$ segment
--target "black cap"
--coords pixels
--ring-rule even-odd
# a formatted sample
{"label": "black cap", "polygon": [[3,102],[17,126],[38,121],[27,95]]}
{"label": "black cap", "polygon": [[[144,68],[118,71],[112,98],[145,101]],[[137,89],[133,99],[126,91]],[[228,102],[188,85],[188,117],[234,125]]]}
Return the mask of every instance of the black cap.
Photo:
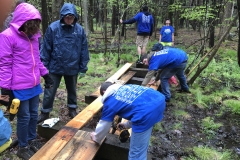
{"label": "black cap", "polygon": [[103,95],[104,93],[103,92],[107,90],[107,88],[113,84],[114,83],[107,81],[109,82],[106,82],[102,83],[101,87],[100,88],[100,94]]}

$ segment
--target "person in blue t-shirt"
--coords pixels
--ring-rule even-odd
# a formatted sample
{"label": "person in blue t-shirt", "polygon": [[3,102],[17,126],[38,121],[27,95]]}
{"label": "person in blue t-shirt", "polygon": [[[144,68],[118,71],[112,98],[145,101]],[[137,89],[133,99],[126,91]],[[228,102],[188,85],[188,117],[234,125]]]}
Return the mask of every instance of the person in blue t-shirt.
{"label": "person in blue t-shirt", "polygon": [[142,54],[143,56],[146,52],[146,49],[148,42],[150,36],[152,35],[153,29],[154,20],[151,14],[150,12],[149,14],[148,7],[143,5],[142,12],[138,12],[134,17],[128,20],[124,21],[123,22],[121,18],[120,21],[120,23],[127,24],[131,24],[137,22],[137,35],[136,42],[138,55],[139,61]]}
{"label": "person in blue t-shirt", "polygon": [[159,42],[160,43],[164,46],[174,46],[174,29],[171,25],[170,27],[170,19],[166,19],[165,23],[166,25],[162,27],[160,31]]}
{"label": "person in blue t-shirt", "polygon": [[[178,92],[185,92],[190,93],[186,78],[184,74],[184,71],[186,67],[188,58],[186,52],[178,48],[169,47],[165,47],[160,43],[156,43],[152,48],[152,50],[149,55],[145,55],[141,58],[143,58],[143,64],[148,65],[149,65],[148,73],[147,73],[143,82],[142,83],[143,86],[147,85],[150,80],[159,69],[161,69],[161,74],[160,72],[159,78],[161,82],[160,88],[158,90],[162,92],[165,97],[165,102],[169,102],[171,97],[171,93],[170,93],[168,80],[174,75],[176,75],[179,81],[181,89],[178,89]],[[154,82],[149,82],[151,83],[155,82],[153,81]]]}
{"label": "person in blue t-shirt", "polygon": [[100,88],[100,93],[103,97],[102,98],[103,108],[102,112],[102,116],[96,128],[95,132],[91,132],[91,139],[97,143],[101,143],[104,138],[110,130],[112,122],[116,114],[117,115],[129,121],[123,123],[119,123],[118,126],[120,125],[127,129],[132,128],[132,132],[130,140],[130,148],[128,156],[128,160],[147,160],[147,151],[152,130],[154,124],[158,122],[162,119],[166,104],[164,95],[157,91],[151,88],[132,84],[126,85],[114,84],[110,82],[104,82]]}

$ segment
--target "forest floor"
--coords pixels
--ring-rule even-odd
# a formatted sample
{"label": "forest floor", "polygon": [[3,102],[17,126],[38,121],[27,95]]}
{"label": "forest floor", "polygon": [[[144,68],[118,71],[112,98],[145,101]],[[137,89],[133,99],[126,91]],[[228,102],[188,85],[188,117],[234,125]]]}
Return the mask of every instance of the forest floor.
{"label": "forest floor", "polygon": [[[224,104],[212,100],[212,104],[207,107],[201,107],[197,104],[192,102],[191,99],[194,99],[195,94],[178,93],[175,91],[177,87],[173,85],[171,88],[172,98],[171,102],[167,106],[162,121],[155,126],[153,130],[149,149],[149,153],[153,156],[152,160],[167,160],[200,159],[194,149],[196,147],[207,147],[216,151],[215,157],[212,159],[221,160],[225,160],[218,157],[218,152],[229,151],[233,158],[231,160],[240,159],[240,126],[239,124],[240,116],[227,111],[219,116],[219,107]],[[179,35],[175,37],[175,45],[179,45],[187,47],[193,44],[199,43],[198,39],[200,39],[198,32],[185,29],[179,31]],[[59,89],[55,97],[60,101],[58,106],[55,106],[58,108],[59,114],[61,120],[67,122],[70,120],[65,102],[67,97],[65,89]],[[207,117],[209,117],[216,122],[224,124],[215,131],[209,130],[203,127],[201,121]],[[10,154],[16,155],[17,147],[10,150],[3,152],[0,159],[7,160],[18,160],[17,156],[10,156]],[[99,86],[99,84],[90,84],[78,83],[78,100],[84,102],[84,95],[87,92],[81,93],[81,86],[85,85]],[[93,130],[101,114],[97,114],[90,123],[86,125]],[[230,42],[223,44],[227,47],[237,51],[237,43]],[[209,84],[207,85],[212,85],[211,89],[213,91],[217,90],[221,86],[214,84]],[[225,99],[236,99],[240,100],[240,95],[236,95],[235,97],[222,97]],[[237,88],[230,88],[230,92],[234,92]],[[13,131],[12,139],[16,139],[16,135]],[[132,33],[133,37],[135,37],[135,29]],[[80,108],[76,111],[80,112],[83,108]],[[157,36],[154,41],[158,41],[158,36]],[[47,141],[43,139],[43,144]],[[211,94],[207,92],[203,94]],[[204,83],[204,78],[201,82]],[[132,38],[134,42],[136,39]],[[153,41],[154,38],[150,39]],[[205,152],[201,154],[206,154]],[[207,158],[207,160],[212,160]],[[191,92],[191,85],[190,90]]]}

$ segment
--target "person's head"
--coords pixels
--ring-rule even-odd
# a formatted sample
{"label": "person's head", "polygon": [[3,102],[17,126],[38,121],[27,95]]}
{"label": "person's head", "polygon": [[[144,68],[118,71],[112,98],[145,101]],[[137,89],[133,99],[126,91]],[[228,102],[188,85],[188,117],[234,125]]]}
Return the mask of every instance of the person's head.
{"label": "person's head", "polygon": [[34,20],[29,20],[24,23],[19,29],[19,31],[23,31],[26,35],[31,36],[39,32],[41,20],[37,19],[32,19]]}
{"label": "person's head", "polygon": [[107,89],[107,88],[113,84],[114,83],[108,81],[103,83],[102,84],[100,88],[100,94],[103,95]]}
{"label": "person's head", "polygon": [[163,45],[162,44],[158,42],[159,43],[154,44],[152,48],[150,53],[148,54],[143,55],[142,57],[142,61],[144,65],[149,65],[149,63],[153,54],[156,52],[163,50]]}
{"label": "person's head", "polygon": [[70,25],[74,23],[75,16],[72,14],[67,14],[67,15],[63,17],[63,20],[66,25]]}
{"label": "person's head", "polygon": [[165,22],[166,25],[169,26],[171,22],[170,23],[170,19],[166,19]]}
{"label": "person's head", "polygon": [[149,11],[148,10],[148,6],[146,5],[145,4],[142,8],[143,12]]}
{"label": "person's head", "polygon": [[72,26],[77,22],[78,18],[78,16],[76,8],[74,4],[68,3],[64,3],[64,4],[61,9],[60,12],[60,22],[63,24],[70,26],[70,25]]}

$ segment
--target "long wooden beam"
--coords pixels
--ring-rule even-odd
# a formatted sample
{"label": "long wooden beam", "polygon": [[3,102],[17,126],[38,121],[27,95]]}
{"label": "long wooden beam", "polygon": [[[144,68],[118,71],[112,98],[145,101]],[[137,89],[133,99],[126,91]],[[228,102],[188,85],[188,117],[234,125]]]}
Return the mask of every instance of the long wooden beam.
{"label": "long wooden beam", "polygon": [[[100,96],[75,117],[70,121],[45,144],[39,151],[32,156],[30,160],[53,160],[58,154],[63,152],[65,151],[62,151],[67,144],[75,135],[78,131],[80,129],[99,111],[102,107],[101,96]],[[130,68],[132,64],[131,63],[127,63],[112,76],[106,81],[113,81],[117,80]]]}

